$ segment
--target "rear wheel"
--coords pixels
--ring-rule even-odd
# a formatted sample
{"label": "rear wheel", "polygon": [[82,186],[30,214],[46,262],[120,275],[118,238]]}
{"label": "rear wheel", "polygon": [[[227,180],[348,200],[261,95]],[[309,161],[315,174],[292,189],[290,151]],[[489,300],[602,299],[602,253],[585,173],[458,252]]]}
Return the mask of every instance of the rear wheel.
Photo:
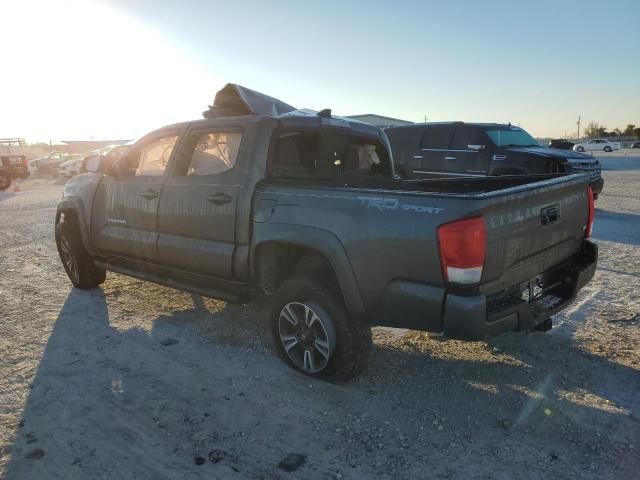
{"label": "rear wheel", "polygon": [[332,291],[307,275],[295,275],[282,285],[275,296],[274,308],[271,313],[271,328],[275,348],[280,357],[291,367],[309,376],[337,383],[344,383],[353,378],[366,367],[371,346],[371,331],[369,326],[357,320],[350,318],[338,293]]}
{"label": "rear wheel", "polygon": [[82,244],[77,224],[72,219],[56,224],[55,233],[55,237],[58,250],[61,261],[66,272],[73,285],[82,289],[88,289],[96,287],[104,282],[106,277],[106,271],[96,266],[92,258]]}
{"label": "rear wheel", "polygon": [[584,152],[584,147],[580,146],[579,145],[576,149],[576,151],[580,152]]}
{"label": "rear wheel", "polygon": [[11,177],[5,174],[1,173],[0,174],[0,192],[9,188],[12,182],[12,181]]}

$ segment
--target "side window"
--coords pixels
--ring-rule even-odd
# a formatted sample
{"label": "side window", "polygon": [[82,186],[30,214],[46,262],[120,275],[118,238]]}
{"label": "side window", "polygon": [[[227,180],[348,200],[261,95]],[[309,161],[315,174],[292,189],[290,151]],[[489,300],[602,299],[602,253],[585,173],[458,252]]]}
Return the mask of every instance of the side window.
{"label": "side window", "polygon": [[215,175],[230,170],[235,166],[242,138],[242,133],[238,132],[209,132],[198,135],[187,173],[188,176],[211,175]]}
{"label": "side window", "polygon": [[319,132],[292,131],[281,134],[276,140],[271,167],[271,176],[278,178],[300,178],[322,180],[328,180],[337,179],[341,174],[356,175],[373,175],[380,174],[389,175],[391,170],[391,164],[387,149],[383,144],[370,137],[360,137],[341,132],[327,131]]}
{"label": "side window", "polygon": [[388,176],[390,173],[390,159],[386,148],[381,143],[374,141],[370,138],[350,137],[349,143],[344,161],[344,165],[342,171],[344,174],[367,175],[381,175]]}
{"label": "side window", "polygon": [[472,145],[487,144],[486,140],[483,140],[481,134],[477,128],[466,126],[459,126],[455,129],[450,148],[456,150],[469,150],[468,145]]}
{"label": "side window", "polygon": [[[145,145],[139,150],[139,154],[135,176],[160,176],[164,174],[168,162],[171,156],[172,151],[178,137],[176,136],[168,136],[153,141]],[[135,159],[131,159],[131,163],[135,163]]]}
{"label": "side window", "polygon": [[426,127],[422,138],[421,145],[421,149],[447,149],[449,145],[449,139],[450,141],[452,126],[432,126],[430,127]]}
{"label": "side window", "polygon": [[276,140],[271,172],[273,177],[296,178],[315,178],[315,173],[317,164],[320,158],[320,133],[297,132],[293,131],[284,133]]}

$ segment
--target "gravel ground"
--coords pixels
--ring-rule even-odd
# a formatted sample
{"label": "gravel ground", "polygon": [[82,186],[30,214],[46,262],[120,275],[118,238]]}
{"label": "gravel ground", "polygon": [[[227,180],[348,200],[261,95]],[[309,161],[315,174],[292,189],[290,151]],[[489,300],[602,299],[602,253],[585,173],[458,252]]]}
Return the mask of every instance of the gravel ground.
{"label": "gravel ground", "polygon": [[[640,469],[640,159],[603,157],[606,187],[597,204],[595,235],[601,253],[598,273],[572,306],[554,318],[556,328],[546,334],[507,333],[487,343],[450,341],[413,331],[375,329],[370,369],[353,382],[342,387],[309,380],[286,367],[271,353],[263,304],[231,305],[110,273],[102,288],[86,292],[71,288],[58,259],[53,240],[53,217],[62,187],[51,180],[29,179],[19,193],[0,192],[0,476],[9,479],[332,479],[478,478],[489,479],[633,479]],[[291,474],[277,466],[290,452],[306,456],[304,464]]]}

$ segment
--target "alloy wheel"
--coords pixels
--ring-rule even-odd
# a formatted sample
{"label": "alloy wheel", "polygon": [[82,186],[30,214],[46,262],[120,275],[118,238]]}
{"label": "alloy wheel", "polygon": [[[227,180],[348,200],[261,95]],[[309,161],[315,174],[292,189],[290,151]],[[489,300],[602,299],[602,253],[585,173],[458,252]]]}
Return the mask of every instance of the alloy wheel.
{"label": "alloy wheel", "polygon": [[333,323],[326,312],[318,305],[312,302],[305,303],[297,302],[290,302],[283,307],[279,315],[278,324],[281,344],[288,357],[295,365],[306,373],[319,373],[327,367],[336,346],[336,335]]}
{"label": "alloy wheel", "polygon": [[62,237],[59,242],[60,248],[60,256],[63,263],[66,268],[68,273],[72,280],[74,284],[79,282],[79,272],[77,262],[72,252],[69,244],[66,238]]}

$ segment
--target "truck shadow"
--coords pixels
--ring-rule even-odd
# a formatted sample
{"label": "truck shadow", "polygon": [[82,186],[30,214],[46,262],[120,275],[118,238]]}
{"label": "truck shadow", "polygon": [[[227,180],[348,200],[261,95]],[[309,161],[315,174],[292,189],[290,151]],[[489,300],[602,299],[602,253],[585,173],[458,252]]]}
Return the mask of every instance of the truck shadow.
{"label": "truck shadow", "polygon": [[0,202],[4,200],[6,200],[16,195],[14,194],[16,193],[4,191],[0,191]]}
{"label": "truck shadow", "polygon": [[[614,424],[620,444],[638,439],[638,371],[587,353],[571,340],[542,335],[514,336],[487,346],[430,340],[425,351],[408,340],[401,347],[376,342],[368,371],[348,385],[338,386],[311,380],[285,367],[271,352],[262,302],[211,311],[200,297],[193,297],[193,306],[155,317],[150,328],[118,328],[114,312],[101,289],[86,292],[73,289],[64,303],[50,335],[8,453],[4,477],[8,480],[31,478],[141,478],[145,479],[238,478],[274,478],[278,461],[290,450],[306,454],[316,470],[305,470],[303,478],[325,478],[347,443],[355,465],[342,478],[370,478],[375,470],[370,455],[374,437],[354,432],[375,429],[386,431],[382,455],[393,457],[405,449],[396,436],[401,433],[422,460],[415,466],[444,474],[448,461],[433,463],[433,446],[441,444],[452,463],[471,454],[446,443],[470,446],[487,436],[482,448],[501,449],[507,438],[512,452],[543,449],[543,457],[561,452],[566,470],[568,461],[606,463],[611,455],[612,440],[595,435]],[[196,466],[193,458],[217,448],[227,453],[224,462]],[[640,466],[637,457],[629,456],[614,472],[620,479]],[[495,459],[471,450],[480,470],[493,471]],[[612,381],[627,388],[613,391]]]}
{"label": "truck shadow", "polygon": [[617,212],[606,210],[596,209],[594,227],[592,237],[597,240],[602,240],[633,245],[640,245],[640,214]]}

